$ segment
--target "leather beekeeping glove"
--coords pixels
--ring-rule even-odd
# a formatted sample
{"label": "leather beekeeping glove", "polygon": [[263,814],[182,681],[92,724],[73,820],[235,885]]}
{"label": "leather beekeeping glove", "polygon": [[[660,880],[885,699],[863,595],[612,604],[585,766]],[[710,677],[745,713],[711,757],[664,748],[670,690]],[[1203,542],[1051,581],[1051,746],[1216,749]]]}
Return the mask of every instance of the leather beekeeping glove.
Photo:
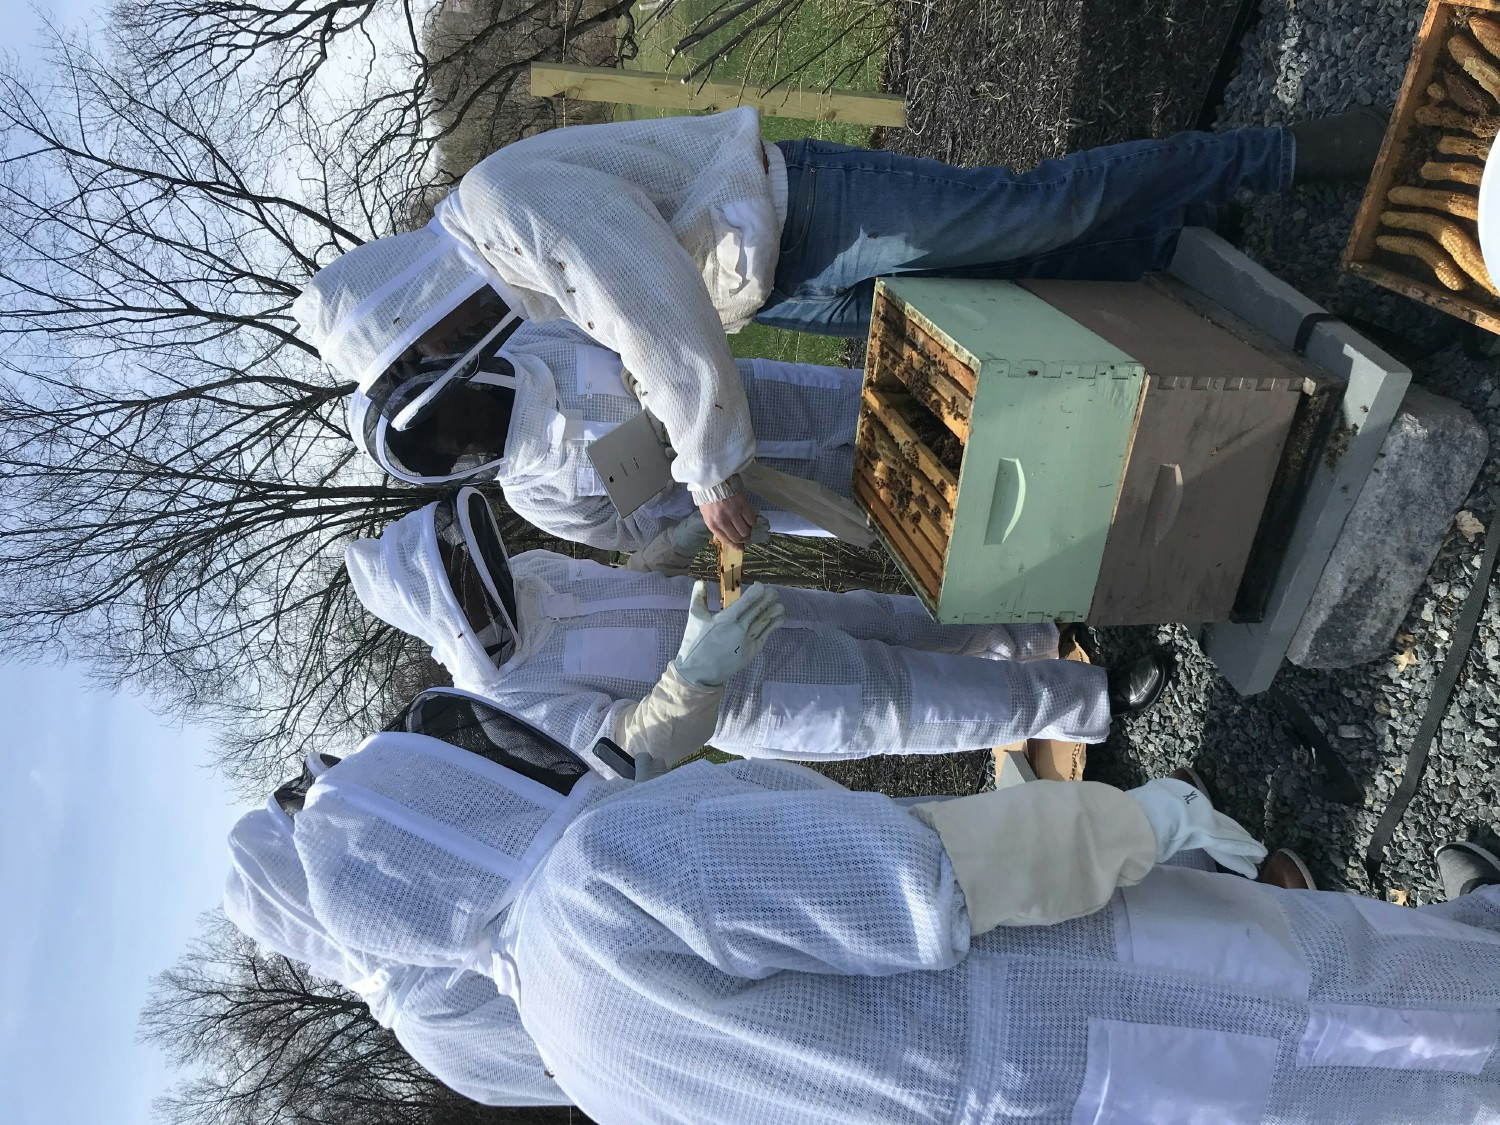
{"label": "leather beekeeping glove", "polygon": [[1047,925],[1090,914],[1106,905],[1117,887],[1133,885],[1145,877],[1156,862],[1157,842],[1141,806],[1124,791],[1096,782],[1035,781],[1000,790],[912,806],[910,812],[938,833],[957,881],[965,896],[971,933],[977,935],[1001,925]]}
{"label": "leather beekeeping glove", "polygon": [[[640,572],[649,571],[676,576],[689,573],[693,560],[712,540],[712,535],[699,512],[695,509],[691,514],[661,532],[628,560],[626,568]],[[764,517],[757,517],[750,543],[764,543],[770,536],[769,521]]]}
{"label": "leather beekeeping glove", "polygon": [[770,635],[784,621],[785,611],[774,589],[762,584],[751,585],[733,605],[715,614],[708,609],[706,584],[700,580],[695,582],[684,636],[673,664],[684,681],[700,688],[721,686],[758,656]]}
{"label": "leather beekeeping glove", "polygon": [[1256,877],[1258,866],[1268,851],[1235,821],[1216,811],[1203,793],[1186,782],[1162,777],[1128,792],[1146,815],[1157,840],[1157,861],[1162,862],[1183,850],[1202,849],[1221,866],[1251,879]]}
{"label": "leather beekeeping glove", "polygon": [[[715,731],[724,682],[759,655],[769,634],[781,623],[785,613],[773,589],[759,585],[751,586],[735,605],[715,615],[707,609],[707,586],[700,579],[694,586],[688,622],[678,656],[646,697],[619,710],[610,736],[627,756],[636,761],[638,780],[662,771],[701,750]],[[697,679],[682,668],[684,656]]]}

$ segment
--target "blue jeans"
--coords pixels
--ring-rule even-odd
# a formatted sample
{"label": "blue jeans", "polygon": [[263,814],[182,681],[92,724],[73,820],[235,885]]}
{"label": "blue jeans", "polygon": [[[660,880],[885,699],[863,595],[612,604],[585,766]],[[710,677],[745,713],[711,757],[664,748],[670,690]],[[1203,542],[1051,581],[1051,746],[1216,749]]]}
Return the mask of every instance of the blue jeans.
{"label": "blue jeans", "polygon": [[755,320],[776,327],[836,336],[862,336],[866,332],[876,277],[909,274],[1002,278],[1035,277],[1130,281],[1168,264],[1182,226],[1207,221],[1213,206],[1229,201],[1241,188],[1264,194],[1284,191],[1291,182],[1295,152],[1293,136],[1282,128],[1249,128],[1220,133],[1185,132],[1165,139],[1133,142],[1078,152],[1017,175],[1002,167],[956,168],[937,161],[813,140],[778,142],[788,165],[788,212],[772,294]]}

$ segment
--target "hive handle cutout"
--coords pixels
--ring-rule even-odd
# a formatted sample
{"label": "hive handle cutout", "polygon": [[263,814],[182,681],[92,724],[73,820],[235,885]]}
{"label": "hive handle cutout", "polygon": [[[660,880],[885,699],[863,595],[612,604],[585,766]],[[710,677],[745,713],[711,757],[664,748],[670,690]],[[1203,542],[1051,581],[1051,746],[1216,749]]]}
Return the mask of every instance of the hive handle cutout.
{"label": "hive handle cutout", "polygon": [[1026,497],[1026,475],[1020,460],[1013,458],[1001,458],[997,467],[996,480],[985,539],[986,544],[1002,544],[1015,529],[1024,509]]}
{"label": "hive handle cutout", "polygon": [[1180,510],[1183,496],[1183,477],[1180,464],[1174,463],[1160,464],[1149,502],[1144,527],[1152,539],[1153,545],[1158,546],[1170,532]]}

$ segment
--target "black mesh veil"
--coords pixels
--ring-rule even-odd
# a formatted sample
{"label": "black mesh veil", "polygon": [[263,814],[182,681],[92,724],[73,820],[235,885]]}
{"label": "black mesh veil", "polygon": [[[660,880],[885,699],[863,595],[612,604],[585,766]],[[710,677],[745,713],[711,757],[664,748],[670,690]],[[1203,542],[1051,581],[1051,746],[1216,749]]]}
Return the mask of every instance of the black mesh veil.
{"label": "black mesh veil", "polygon": [[[378,383],[367,392],[369,403],[360,420],[364,448],[371,451],[379,450],[381,460],[403,473],[417,478],[439,480],[460,476],[472,476],[495,461],[496,453],[488,450],[459,454],[444,452],[425,443],[426,428],[419,425],[404,434],[388,427],[388,420],[426,392],[443,376],[453,357],[438,357],[392,366],[393,373],[400,366],[400,373]],[[466,380],[458,386],[469,388],[469,393],[483,394],[493,399],[508,417],[514,406],[514,388],[485,382],[482,375],[476,380]],[[494,357],[482,371],[514,376],[514,367],[502,357]]]}
{"label": "black mesh veil", "polygon": [[488,502],[478,490],[466,487],[455,497],[441,500],[434,511],[434,526],[438,548],[449,586],[471,629],[497,667],[506,663],[515,652],[519,633],[514,581],[505,548]]}
{"label": "black mesh veil", "polygon": [[387,725],[385,730],[422,734],[483,757],[564,795],[590,770],[583,760],[557,740],[493,705],[458,689],[434,688],[420,694]]}

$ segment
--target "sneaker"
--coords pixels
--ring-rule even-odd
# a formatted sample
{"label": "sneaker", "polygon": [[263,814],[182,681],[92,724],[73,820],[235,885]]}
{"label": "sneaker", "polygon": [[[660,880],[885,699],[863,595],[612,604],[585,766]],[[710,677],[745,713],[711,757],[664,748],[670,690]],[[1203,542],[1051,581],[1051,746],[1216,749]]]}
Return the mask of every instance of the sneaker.
{"label": "sneaker", "polygon": [[1316,890],[1317,886],[1304,860],[1295,852],[1289,849],[1278,849],[1271,853],[1261,867],[1257,882],[1285,889]]}
{"label": "sneaker", "polygon": [[1360,107],[1349,111],[1293,124],[1288,128],[1297,142],[1293,184],[1328,181],[1368,180],[1378,156],[1391,111],[1367,107]]}
{"label": "sneaker", "polygon": [[1468,842],[1448,843],[1439,848],[1434,855],[1447,899],[1451,900],[1471,892],[1481,886],[1500,884],[1500,859],[1491,851],[1477,844]]}
{"label": "sneaker", "polygon": [[1171,678],[1172,664],[1163,654],[1154,653],[1142,657],[1127,666],[1107,670],[1108,695],[1112,714],[1117,716],[1141,713],[1155,705]]}

